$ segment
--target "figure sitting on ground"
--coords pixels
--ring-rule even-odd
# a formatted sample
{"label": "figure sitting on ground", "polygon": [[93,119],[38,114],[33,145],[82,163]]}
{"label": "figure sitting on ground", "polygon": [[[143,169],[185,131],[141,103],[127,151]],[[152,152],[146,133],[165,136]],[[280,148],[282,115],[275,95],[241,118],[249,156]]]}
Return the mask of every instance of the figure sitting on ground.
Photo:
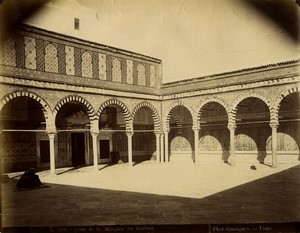
{"label": "figure sitting on ground", "polygon": [[47,186],[43,185],[39,178],[39,176],[34,173],[36,172],[35,168],[31,168],[25,172],[20,178],[17,183],[17,188],[21,189],[25,189],[36,188],[46,187]]}

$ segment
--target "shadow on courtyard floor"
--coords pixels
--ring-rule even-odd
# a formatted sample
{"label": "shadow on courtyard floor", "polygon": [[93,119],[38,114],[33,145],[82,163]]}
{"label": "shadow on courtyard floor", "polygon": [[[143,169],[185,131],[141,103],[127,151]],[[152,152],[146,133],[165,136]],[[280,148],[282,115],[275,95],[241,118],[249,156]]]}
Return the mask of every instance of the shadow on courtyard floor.
{"label": "shadow on courtyard floor", "polygon": [[[259,223],[287,223],[300,221],[300,164],[287,170],[212,195],[201,199],[178,197],[132,192],[100,189],[52,184],[48,184],[51,188],[30,190],[21,192],[16,189],[16,179],[10,179],[2,184],[2,227],[63,226],[128,225],[142,225],[181,224],[187,226],[186,224],[220,224]],[[292,225],[284,225],[284,232],[294,232],[296,226]]]}

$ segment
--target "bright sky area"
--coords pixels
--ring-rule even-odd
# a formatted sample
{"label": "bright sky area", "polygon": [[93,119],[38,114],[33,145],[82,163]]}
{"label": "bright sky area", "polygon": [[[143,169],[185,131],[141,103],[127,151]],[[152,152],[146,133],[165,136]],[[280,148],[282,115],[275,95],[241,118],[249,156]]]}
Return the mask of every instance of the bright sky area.
{"label": "bright sky area", "polygon": [[[163,64],[163,82],[169,82],[242,69],[298,59],[299,55],[299,43],[291,38],[286,31],[275,22],[271,20],[249,4],[246,0],[224,0],[220,1],[202,0],[79,0],[52,0],[35,15],[27,19],[27,23],[50,30],[111,46],[161,59]],[[80,18],[80,30],[74,30],[74,18]],[[295,12],[299,17],[300,7],[291,0],[295,7]],[[296,20],[293,24],[300,22]]]}

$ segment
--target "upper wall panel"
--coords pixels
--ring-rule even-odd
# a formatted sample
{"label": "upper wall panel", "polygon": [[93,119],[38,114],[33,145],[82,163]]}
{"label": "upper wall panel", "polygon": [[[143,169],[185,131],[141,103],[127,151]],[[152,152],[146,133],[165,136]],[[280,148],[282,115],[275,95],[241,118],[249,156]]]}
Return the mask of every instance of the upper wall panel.
{"label": "upper wall panel", "polygon": [[91,87],[150,94],[159,94],[161,85],[161,60],[147,56],[107,46],[52,32],[26,25],[21,25],[3,44],[0,58],[1,73],[5,75],[13,75],[19,78],[25,78],[41,80],[49,82],[63,83]]}

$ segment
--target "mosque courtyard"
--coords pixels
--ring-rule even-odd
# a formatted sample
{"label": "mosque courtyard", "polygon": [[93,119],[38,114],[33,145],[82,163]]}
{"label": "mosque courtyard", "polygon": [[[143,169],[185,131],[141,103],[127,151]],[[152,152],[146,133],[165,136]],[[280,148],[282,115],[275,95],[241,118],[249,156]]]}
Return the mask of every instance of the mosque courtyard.
{"label": "mosque courtyard", "polygon": [[[53,175],[47,170],[37,172],[42,182],[49,187],[29,190],[16,190],[16,183],[22,173],[10,173],[2,177],[1,189],[2,195],[2,228],[19,227],[100,226],[143,225],[147,226],[174,225],[188,226],[196,224],[226,224],[255,223],[259,224],[300,222],[300,190],[300,164],[280,164],[275,168],[262,164],[256,164],[256,170],[252,170],[249,163],[237,163],[235,168],[223,163],[205,164],[196,165],[189,163],[170,162],[166,164],[148,161],[129,168],[128,164],[106,165],[99,165],[96,171],[93,166],[88,166],[76,168],[61,168],[56,170],[57,175]],[[213,228],[216,232],[219,228]]]}

